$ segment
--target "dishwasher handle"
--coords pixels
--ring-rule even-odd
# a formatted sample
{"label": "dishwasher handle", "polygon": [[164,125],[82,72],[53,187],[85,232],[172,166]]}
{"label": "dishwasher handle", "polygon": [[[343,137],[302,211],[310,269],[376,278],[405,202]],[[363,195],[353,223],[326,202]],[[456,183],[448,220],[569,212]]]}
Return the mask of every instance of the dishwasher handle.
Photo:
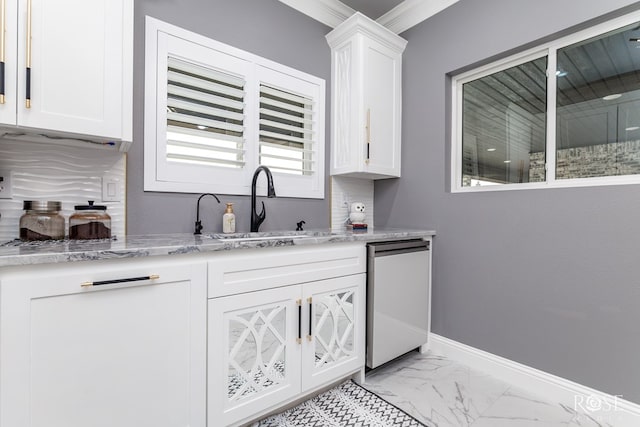
{"label": "dishwasher handle", "polygon": [[404,240],[400,241],[396,241],[376,242],[367,244],[369,256],[377,257],[384,256],[393,255],[416,252],[427,251],[430,249],[430,241],[418,240]]}

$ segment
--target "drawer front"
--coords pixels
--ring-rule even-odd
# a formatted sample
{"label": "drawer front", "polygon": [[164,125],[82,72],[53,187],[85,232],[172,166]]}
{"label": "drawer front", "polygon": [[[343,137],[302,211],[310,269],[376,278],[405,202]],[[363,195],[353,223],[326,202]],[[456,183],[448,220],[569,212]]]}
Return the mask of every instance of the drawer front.
{"label": "drawer front", "polygon": [[366,246],[361,243],[346,243],[344,244],[332,244],[310,247],[298,246],[279,248],[226,252],[217,254],[208,262],[208,296],[212,298],[270,288],[320,280],[366,272]]}

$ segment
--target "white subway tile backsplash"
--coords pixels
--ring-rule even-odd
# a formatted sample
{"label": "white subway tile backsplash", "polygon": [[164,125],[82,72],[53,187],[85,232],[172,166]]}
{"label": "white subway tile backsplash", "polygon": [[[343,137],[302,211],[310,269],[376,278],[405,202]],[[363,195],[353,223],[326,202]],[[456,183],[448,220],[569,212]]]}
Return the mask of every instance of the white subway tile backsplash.
{"label": "white subway tile backsplash", "polygon": [[351,203],[358,202],[364,203],[366,207],[366,222],[369,228],[373,228],[374,187],[374,180],[347,177],[337,176],[331,177],[331,228],[334,230],[343,230],[349,215],[349,207]]}
{"label": "white subway tile backsplash", "polygon": [[9,199],[0,199],[0,243],[19,237],[19,219],[23,212],[23,200],[56,200],[62,202],[63,209],[61,213],[67,219],[73,213],[75,205],[86,204],[88,200],[94,200],[98,204],[107,205],[107,213],[112,217],[112,235],[121,236],[125,235],[125,198],[121,197],[119,202],[102,202],[102,178],[105,174],[116,178],[121,196],[125,194],[126,159],[123,153],[104,150],[6,140],[0,140],[0,170],[12,170],[13,197]]}

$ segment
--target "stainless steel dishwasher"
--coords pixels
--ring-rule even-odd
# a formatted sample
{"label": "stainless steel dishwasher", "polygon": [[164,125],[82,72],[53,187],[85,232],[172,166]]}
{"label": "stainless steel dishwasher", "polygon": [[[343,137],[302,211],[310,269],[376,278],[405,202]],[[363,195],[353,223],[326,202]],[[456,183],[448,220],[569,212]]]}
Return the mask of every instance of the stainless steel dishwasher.
{"label": "stainless steel dishwasher", "polygon": [[428,342],[430,310],[429,298],[430,256],[430,241],[416,240],[377,242],[367,244],[367,301],[366,366],[373,369]]}

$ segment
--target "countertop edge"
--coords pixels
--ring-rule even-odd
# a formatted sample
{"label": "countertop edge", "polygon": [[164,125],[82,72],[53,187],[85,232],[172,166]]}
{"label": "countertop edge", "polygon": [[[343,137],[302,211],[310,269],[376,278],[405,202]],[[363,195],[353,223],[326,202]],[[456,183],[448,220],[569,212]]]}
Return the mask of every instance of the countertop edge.
{"label": "countertop edge", "polygon": [[88,261],[166,256],[195,253],[209,253],[245,249],[304,246],[350,242],[365,242],[432,237],[436,235],[436,231],[428,230],[396,229],[377,229],[366,232],[345,232],[311,231],[300,233],[286,231],[282,232],[250,233],[228,236],[217,234],[209,234],[201,236],[195,236],[188,234],[166,234],[135,236],[127,236],[122,239],[102,241],[84,241],[34,242],[8,242],[0,247],[0,267],[23,266]]}

